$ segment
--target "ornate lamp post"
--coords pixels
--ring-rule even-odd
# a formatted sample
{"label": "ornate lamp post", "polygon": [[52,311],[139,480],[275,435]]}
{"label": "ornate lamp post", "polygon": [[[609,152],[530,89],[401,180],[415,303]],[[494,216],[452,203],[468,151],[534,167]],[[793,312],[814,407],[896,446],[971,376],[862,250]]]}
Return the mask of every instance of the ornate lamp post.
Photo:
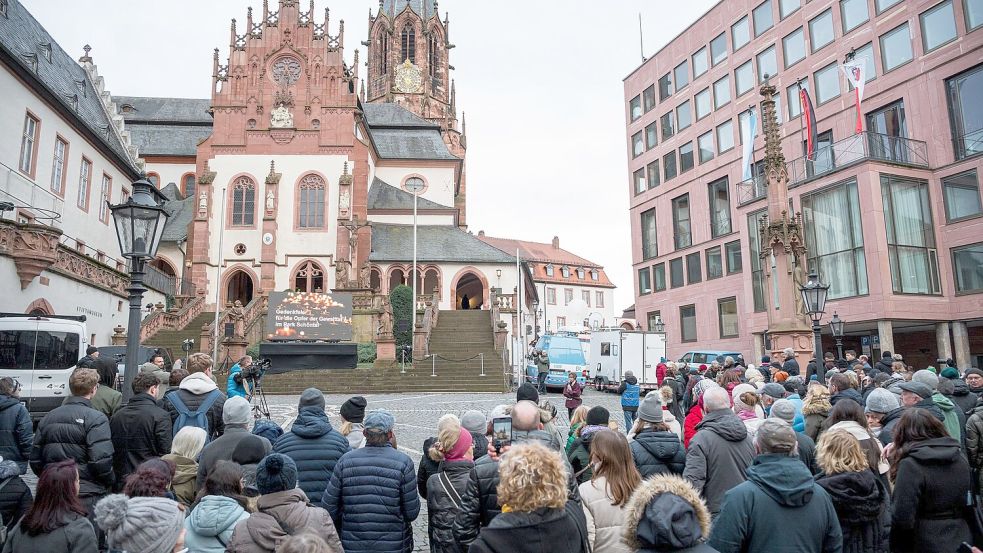
{"label": "ornate lamp post", "polygon": [[661,334],[665,335],[665,324],[661,317],[657,315],[655,323],[653,323],[651,331]]}
{"label": "ornate lamp post", "polygon": [[842,341],[844,334],[845,321],[839,318],[837,313],[834,310],[834,315],[829,324],[832,336],[834,337],[838,355],[837,359],[843,359],[843,346]]}
{"label": "ornate lamp post", "polygon": [[821,282],[817,274],[813,271],[808,276],[808,281],[799,288],[806,312],[811,318],[814,337],[814,354],[818,377],[821,383],[825,381],[825,367],[822,361],[822,353],[821,330],[820,322],[824,312],[829,286]]}
{"label": "ornate lamp post", "polygon": [[168,216],[159,200],[160,194],[150,182],[142,177],[132,184],[132,194],[124,203],[108,206],[113,216],[122,256],[130,261],[130,284],[128,288],[130,308],[127,333],[126,358],[122,393],[124,403],[128,402],[132,395],[132,382],[137,372],[137,359],[140,337],[142,296],[146,289],[143,284],[145,262],[155,257]]}

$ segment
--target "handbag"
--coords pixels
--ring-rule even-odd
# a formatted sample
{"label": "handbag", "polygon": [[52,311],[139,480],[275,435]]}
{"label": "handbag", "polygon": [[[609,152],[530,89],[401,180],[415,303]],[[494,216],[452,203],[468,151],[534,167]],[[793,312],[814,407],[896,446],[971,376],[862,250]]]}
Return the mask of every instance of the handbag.
{"label": "handbag", "polygon": [[983,543],[983,506],[981,506],[981,496],[971,491],[967,493],[966,518],[972,534],[974,545]]}

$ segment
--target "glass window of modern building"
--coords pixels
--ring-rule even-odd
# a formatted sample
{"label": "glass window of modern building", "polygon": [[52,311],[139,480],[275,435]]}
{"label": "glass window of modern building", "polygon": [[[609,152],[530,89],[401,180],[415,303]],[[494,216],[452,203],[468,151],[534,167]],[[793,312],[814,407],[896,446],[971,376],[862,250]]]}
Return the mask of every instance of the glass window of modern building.
{"label": "glass window of modern building", "polygon": [[909,26],[907,21],[884,34],[879,37],[882,64],[884,72],[888,72],[909,62],[913,59],[913,56]]}
{"label": "glass window of modern building", "polygon": [[731,26],[732,49],[736,51],[746,45],[750,42],[750,33],[748,16],[744,16]]}
{"label": "glass window of modern building", "polygon": [[850,180],[801,197],[803,214],[809,269],[816,268],[830,286],[828,298],[833,299],[868,294],[868,288],[861,219],[856,179]]}
{"label": "glass window of modern building", "polygon": [[684,273],[683,258],[681,257],[670,260],[670,288],[676,288],[684,286]]}
{"label": "glass window of modern building", "polygon": [[752,282],[753,304],[755,312],[764,312],[767,308],[765,292],[765,269],[770,270],[770,261],[761,260],[760,254],[760,238],[759,223],[767,214],[767,210],[762,209],[748,215],[748,240],[750,248],[750,258]]}
{"label": "glass window of modern building", "polygon": [[735,84],[737,97],[739,97],[753,89],[754,85],[754,77],[751,59],[747,61],[735,69]]}
{"label": "glass window of modern building", "polygon": [[977,169],[967,171],[946,177],[941,178],[947,222],[951,223],[983,215],[983,207],[981,203]]}
{"label": "glass window of modern building", "polygon": [[646,190],[646,180],[645,169],[643,168],[633,172],[632,181],[633,179],[633,186],[636,194],[640,194]]}
{"label": "glass window of modern building", "polygon": [[660,184],[660,171],[659,160],[656,159],[647,164],[646,168],[648,189],[654,188]]}
{"label": "glass window of modern building", "polygon": [[728,179],[724,177],[713,182],[708,185],[711,228],[711,233],[714,238],[728,234],[732,231],[728,183]]}
{"label": "glass window of modern building", "polygon": [[880,180],[887,237],[889,262],[894,292],[906,294],[941,294],[935,236],[927,181],[886,174],[880,174]]}
{"label": "glass window of modern building", "polygon": [[838,64],[835,62],[815,72],[814,77],[816,85],[816,98],[817,104],[822,104],[837,97],[840,93],[840,84]]}
{"label": "glass window of modern building", "polygon": [[843,32],[844,35],[868,21],[869,17],[868,4],[867,0],[840,0],[840,9]]}
{"label": "glass window of modern building", "polygon": [[774,26],[774,22],[772,0],[767,0],[752,10],[752,17],[754,24],[754,34],[756,38]]}
{"label": "glass window of modern building", "polygon": [[684,100],[676,109],[676,117],[678,130],[682,130],[689,127],[692,123],[692,112],[690,100]]}
{"label": "glass window of modern building", "polygon": [[664,181],[668,181],[677,175],[676,158],[676,154],[675,150],[671,150],[663,156],[663,167]]}
{"label": "glass window of modern building", "polygon": [[646,151],[656,146],[658,142],[657,136],[658,132],[658,122],[653,122],[645,127],[645,133]]}
{"label": "glass window of modern building", "polygon": [[900,2],[902,0],[875,0],[875,4],[876,12],[879,15],[884,11],[892,7]]}
{"label": "glass window of modern building", "polygon": [[763,83],[766,77],[774,77],[778,72],[776,55],[774,46],[772,46],[757,55],[757,67],[759,83]]}
{"label": "glass window of modern building", "polygon": [[672,200],[672,204],[674,231],[674,241],[675,249],[682,249],[688,247],[692,244],[692,234],[690,212],[689,195],[685,194]]}
{"label": "glass window of modern building", "polygon": [[804,78],[799,82],[795,83],[787,87],[788,113],[790,120],[801,115],[802,105],[800,99],[800,92],[802,88],[809,90],[808,78]]}
{"label": "glass window of modern building", "polygon": [[[874,58],[874,52],[872,43],[867,43],[854,51],[854,59],[859,60],[864,62],[864,74],[865,82],[869,83],[877,78],[877,73]],[[852,91],[854,87],[848,80],[848,89]]]}
{"label": "glass window of modern building", "polygon": [[635,121],[641,117],[643,113],[642,109],[641,98],[640,96],[636,96],[631,99],[629,104],[631,121]]}
{"label": "glass window of modern building", "polygon": [[724,244],[727,274],[734,274],[742,272],[742,254],[740,242],[738,239]]}
{"label": "glass window of modern building", "polygon": [[670,110],[670,111],[662,115],[660,119],[662,139],[664,142],[675,134],[675,116],[674,112]]}
{"label": "glass window of modern building", "polygon": [[645,150],[643,132],[637,132],[632,137],[632,156],[637,157],[642,154]]}
{"label": "glass window of modern building", "polygon": [[955,159],[962,159],[968,156],[983,152],[983,104],[980,100],[983,96],[983,65],[979,65],[945,81],[954,147]]}
{"label": "glass window of modern building", "polygon": [[955,281],[955,289],[957,293],[974,293],[983,292],[983,243],[976,243],[951,249]]}
{"label": "glass window of modern building", "polygon": [[963,8],[965,16],[967,30],[971,31],[983,25],[983,3],[978,0],[963,0]]}
{"label": "glass window of modern building", "polygon": [[652,266],[653,278],[656,292],[666,290],[666,284],[665,263],[659,263]]}
{"label": "glass window of modern building", "polygon": [[731,338],[739,336],[739,328],[736,297],[718,299],[718,318],[720,338]]}
{"label": "glass window of modern building", "polygon": [[639,295],[644,295],[652,292],[651,281],[651,276],[649,267],[644,267],[639,269],[638,270],[638,277]]}
{"label": "glass window of modern building", "polygon": [[654,108],[656,105],[656,99],[655,86],[651,85],[643,91],[643,101],[644,111],[647,112]]}
{"label": "glass window of modern building", "polygon": [[658,256],[656,217],[654,207],[641,213],[640,218],[640,225],[642,236],[642,248],[643,260],[647,260]]}
{"label": "glass window of modern building", "polygon": [[804,29],[801,27],[782,38],[784,65],[786,69],[805,58],[806,53],[805,48]]}
{"label": "glass window of modern building", "polygon": [[903,163],[911,162],[910,153],[906,143],[898,138],[908,138],[904,102],[900,100],[872,112],[866,115],[867,130],[871,133],[868,137],[869,141],[870,155],[878,159]]}
{"label": "glass window of modern building", "polygon": [[702,280],[701,253],[698,251],[686,255],[687,284],[693,284],[701,282]]}
{"label": "glass window of modern building", "polygon": [[811,51],[815,52],[825,46],[833,42],[835,37],[832,14],[832,10],[828,9],[821,14],[809,21]]}
{"label": "glass window of modern building", "polygon": [[714,152],[713,133],[709,131],[697,137],[697,142],[699,153],[699,160],[701,164],[711,160],[714,158]]}
{"label": "glass window of modern building", "polygon": [[697,93],[694,99],[696,108],[696,113],[697,121],[709,115],[712,110],[712,101],[709,87]]}
{"label": "glass window of modern building", "polygon": [[750,121],[751,108],[742,112],[738,116],[738,123],[740,144],[744,144],[750,137],[751,134]]}
{"label": "glass window of modern building", "polygon": [[784,19],[799,9],[801,5],[801,0],[779,0],[780,19]]}
{"label": "glass window of modern building", "polygon": [[694,79],[705,73],[709,68],[708,48],[705,46],[695,52],[692,56],[693,75]]}
{"label": "glass window of modern building", "polygon": [[955,39],[957,35],[952,0],[947,0],[920,14],[920,21],[922,40],[924,52],[929,52]]}
{"label": "glass window of modern building", "polygon": [[724,153],[734,148],[734,133],[732,120],[729,120],[717,126],[716,130],[717,136],[717,149],[718,153]]}
{"label": "glass window of modern building", "polygon": [[707,249],[705,253],[706,261],[707,280],[719,278],[723,276],[723,263],[720,245],[712,248]]}
{"label": "glass window of modern building", "polygon": [[683,173],[693,168],[695,164],[693,146],[693,142],[688,142],[679,147],[679,172]]}
{"label": "glass window of modern building", "polygon": [[673,73],[675,88],[677,92],[685,87],[689,84],[688,60],[685,60],[674,68]]}
{"label": "glass window of modern building", "polygon": [[725,33],[722,33],[710,41],[711,59],[712,66],[715,66],[727,59],[727,42]]}
{"label": "glass window of modern building", "polygon": [[673,92],[672,81],[671,75],[667,73],[658,80],[659,93],[659,97],[660,101],[664,101],[671,96]]}
{"label": "glass window of modern building", "polygon": [[722,77],[722,78],[714,82],[713,86],[714,100],[714,109],[718,109],[729,103],[731,99],[730,84],[729,74]]}
{"label": "glass window of modern building", "polygon": [[680,334],[682,342],[693,342],[697,340],[697,331],[696,312],[695,305],[688,305],[679,307],[680,317]]}

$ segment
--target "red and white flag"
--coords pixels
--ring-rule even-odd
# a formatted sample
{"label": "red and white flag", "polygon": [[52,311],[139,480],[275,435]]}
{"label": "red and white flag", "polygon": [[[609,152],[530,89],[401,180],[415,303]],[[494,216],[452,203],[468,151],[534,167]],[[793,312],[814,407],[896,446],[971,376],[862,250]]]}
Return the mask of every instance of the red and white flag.
{"label": "red and white flag", "polygon": [[865,61],[861,59],[854,59],[843,63],[840,67],[849,83],[853,86],[855,92],[856,110],[857,114],[856,127],[856,131],[859,135],[863,130],[860,104],[863,100],[866,75],[865,74]]}

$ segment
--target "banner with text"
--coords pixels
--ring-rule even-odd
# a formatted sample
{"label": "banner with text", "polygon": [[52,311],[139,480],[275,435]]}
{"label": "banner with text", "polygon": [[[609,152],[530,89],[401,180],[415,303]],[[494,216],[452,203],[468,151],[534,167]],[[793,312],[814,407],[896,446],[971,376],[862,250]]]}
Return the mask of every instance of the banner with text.
{"label": "banner with text", "polygon": [[266,327],[266,339],[271,340],[319,340],[348,341],[353,339],[352,323],[353,305],[353,294],[346,293],[269,292],[268,313]]}

